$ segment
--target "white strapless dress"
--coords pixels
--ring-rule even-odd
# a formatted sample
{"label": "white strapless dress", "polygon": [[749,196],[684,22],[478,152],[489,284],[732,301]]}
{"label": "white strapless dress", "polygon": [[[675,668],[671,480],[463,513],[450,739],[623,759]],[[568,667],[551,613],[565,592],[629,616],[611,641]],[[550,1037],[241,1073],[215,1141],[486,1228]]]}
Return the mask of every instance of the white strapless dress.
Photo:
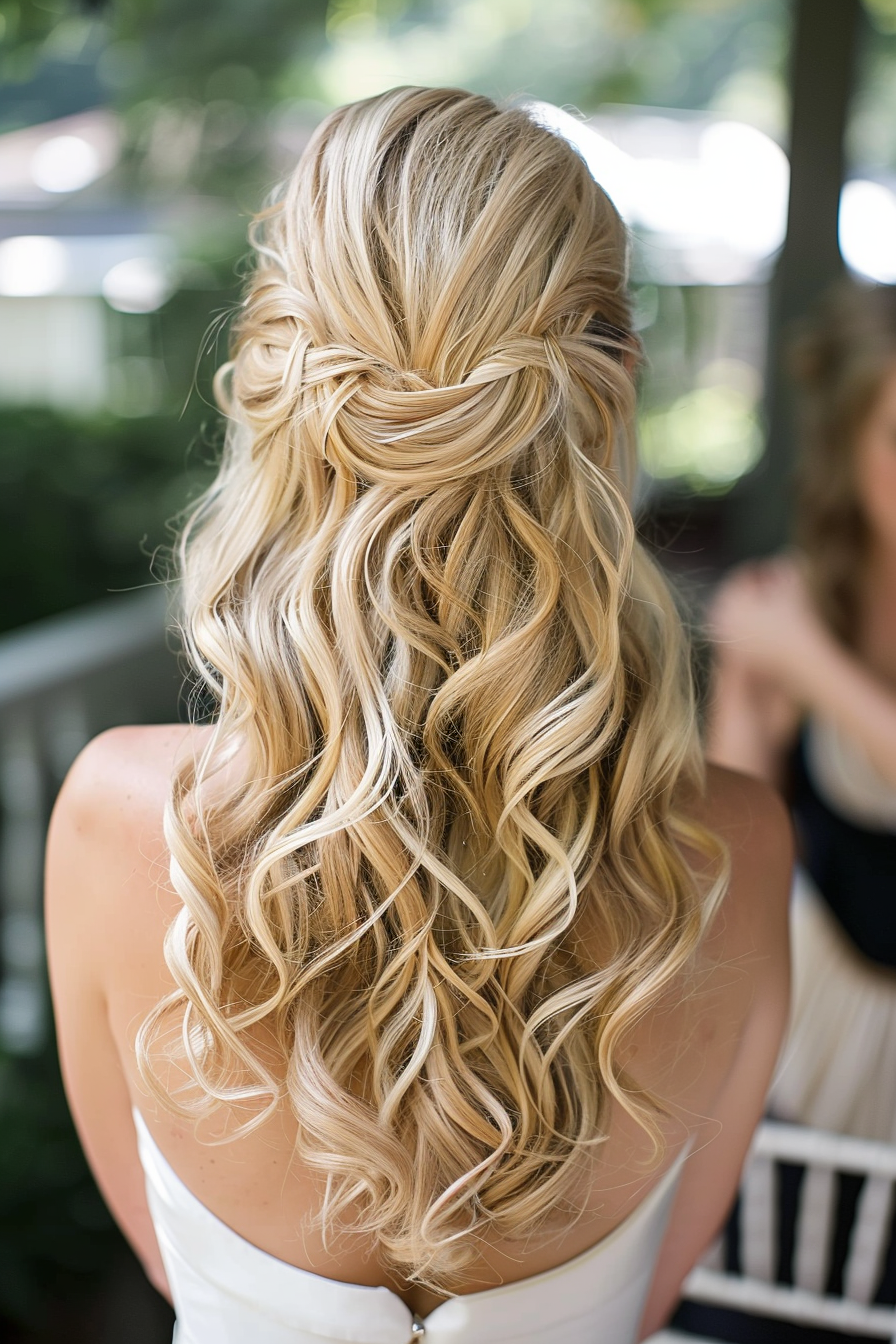
{"label": "white strapless dress", "polygon": [[293,1266],[260,1250],[221,1221],[182,1183],[159,1150],[138,1111],[134,1112],[139,1152],[145,1173],[149,1205],[174,1301],[177,1318],[175,1344],[409,1344],[416,1339],[426,1344],[631,1344],[635,1340],[685,1155],[681,1154],[649,1194],[615,1230],[594,1247],[554,1269],[508,1285],[448,1299],[420,1321],[391,1289],[339,1282]]}
{"label": "white strapless dress", "polygon": [[[783,1120],[863,1138],[896,1144],[896,972],[868,961],[854,947],[804,869],[796,867],[790,918],[793,980],[790,1025],[770,1095],[771,1111]],[[806,734],[806,761],[816,791],[832,811],[858,826],[896,832],[896,789],[878,774],[859,747],[831,724],[813,718]],[[893,877],[893,915],[896,919],[896,868]]]}

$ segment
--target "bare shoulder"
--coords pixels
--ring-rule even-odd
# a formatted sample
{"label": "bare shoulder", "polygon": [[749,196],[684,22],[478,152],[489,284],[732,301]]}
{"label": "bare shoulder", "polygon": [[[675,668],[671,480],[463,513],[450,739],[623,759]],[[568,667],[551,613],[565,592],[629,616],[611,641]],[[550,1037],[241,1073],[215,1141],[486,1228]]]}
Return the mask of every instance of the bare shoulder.
{"label": "bare shoulder", "polygon": [[173,724],[154,726],[129,726],[110,729],[89,742],[72,765],[58,797],[51,825],[50,844],[58,831],[76,833],[84,843],[101,843],[109,859],[111,850],[131,845],[139,838],[150,843],[154,837],[161,838],[164,805],[175,767],[187,756],[199,751],[209,729]]}
{"label": "bare shoulder", "polygon": [[[101,734],[84,748],[69,771],[54,808],[47,841],[46,892],[48,935],[64,956],[69,932],[103,931],[104,941],[120,923],[138,924],[141,904],[151,904],[158,918],[159,893],[167,886],[167,854],[163,831],[164,808],[173,771],[184,755],[199,750],[206,730],[174,725],[145,727],[120,727]],[[152,897],[150,902],[141,901],[143,893]]]}
{"label": "bare shoulder", "polygon": [[185,756],[198,750],[208,730],[176,724],[153,726],[128,726],[111,729],[94,738],[81,752],[70,769],[60,793],[58,806],[81,815],[84,821],[109,816],[111,807],[119,822],[129,813],[139,814],[165,796],[175,767]]}

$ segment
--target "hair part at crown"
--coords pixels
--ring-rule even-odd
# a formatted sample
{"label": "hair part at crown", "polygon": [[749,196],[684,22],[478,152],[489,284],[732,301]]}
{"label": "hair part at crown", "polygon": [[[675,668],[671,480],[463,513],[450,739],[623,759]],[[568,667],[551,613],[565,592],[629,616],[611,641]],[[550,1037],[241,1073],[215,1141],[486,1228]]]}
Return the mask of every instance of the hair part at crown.
{"label": "hair part at crown", "polygon": [[[174,883],[184,902],[166,946],[178,990],[146,1019],[138,1047],[145,1080],[166,1105],[187,1115],[254,1104],[256,1124],[278,1104],[295,1111],[300,1158],[328,1177],[324,1227],[351,1226],[375,1238],[399,1273],[447,1292],[458,1283],[480,1236],[523,1237],[570,1200],[581,1157],[602,1139],[612,1097],[660,1140],[661,1100],[637,1093],[619,1061],[625,1034],[688,966],[726,879],[721,844],[677,810],[681,787],[701,788],[702,771],[686,645],[665,583],[636,542],[626,496],[635,392],[619,355],[630,348],[623,224],[572,148],[519,110],[455,90],[402,89],[336,111],[320,126],[289,183],[252,229],[257,257],[221,390],[231,426],[219,477],[184,530],[182,555],[185,643],[219,710],[208,751],[177,773],[166,820]],[[172,1096],[153,1062],[173,1020],[196,1095]],[[682,858],[684,842],[712,858],[717,876],[708,892]],[[283,1068],[269,1067],[254,1043],[263,1022]],[[599,931],[601,959],[588,952],[582,922]]]}

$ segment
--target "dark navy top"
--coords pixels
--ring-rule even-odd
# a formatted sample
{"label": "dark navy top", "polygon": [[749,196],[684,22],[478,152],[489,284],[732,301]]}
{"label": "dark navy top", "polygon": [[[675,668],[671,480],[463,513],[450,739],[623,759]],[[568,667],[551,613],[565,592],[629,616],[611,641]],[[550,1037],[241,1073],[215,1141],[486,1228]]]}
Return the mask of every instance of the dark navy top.
{"label": "dark navy top", "polygon": [[800,845],[802,863],[847,936],[865,957],[887,967],[896,968],[896,831],[856,824],[843,818],[820,796],[807,765],[805,740],[802,735],[791,760],[791,804]]}

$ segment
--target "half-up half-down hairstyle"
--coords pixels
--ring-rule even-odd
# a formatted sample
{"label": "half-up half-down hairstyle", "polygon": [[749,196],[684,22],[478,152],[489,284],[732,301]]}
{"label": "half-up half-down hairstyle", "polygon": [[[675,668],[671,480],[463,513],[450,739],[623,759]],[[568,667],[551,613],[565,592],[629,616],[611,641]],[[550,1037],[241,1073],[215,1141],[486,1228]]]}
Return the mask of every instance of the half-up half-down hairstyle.
{"label": "half-up half-down hairstyle", "polygon": [[[253,225],[257,260],[218,390],[230,427],[220,474],[186,526],[181,554],[187,651],[218,708],[206,748],[176,774],[166,820],[174,886],[184,902],[165,949],[178,989],[149,1016],[137,1044],[145,1079],[172,1110],[193,1116],[234,1104],[257,1123],[276,1105],[295,1111],[300,1159],[327,1177],[322,1225],[363,1231],[401,1275],[451,1292],[483,1238],[523,1238],[576,1198],[582,1158],[602,1139],[611,1098],[636,1117],[660,1145],[662,1102],[637,1090],[620,1061],[625,1034],[689,966],[725,880],[721,844],[678,810],[683,794],[701,789],[702,771],[685,639],[664,581],[636,543],[625,493],[634,413],[623,224],[573,148],[525,113],[458,90],[401,89],[337,110],[322,123],[278,199]],[[155,1064],[174,1024],[193,1092],[165,1087]],[[714,880],[696,880],[681,846],[707,854]]]}

